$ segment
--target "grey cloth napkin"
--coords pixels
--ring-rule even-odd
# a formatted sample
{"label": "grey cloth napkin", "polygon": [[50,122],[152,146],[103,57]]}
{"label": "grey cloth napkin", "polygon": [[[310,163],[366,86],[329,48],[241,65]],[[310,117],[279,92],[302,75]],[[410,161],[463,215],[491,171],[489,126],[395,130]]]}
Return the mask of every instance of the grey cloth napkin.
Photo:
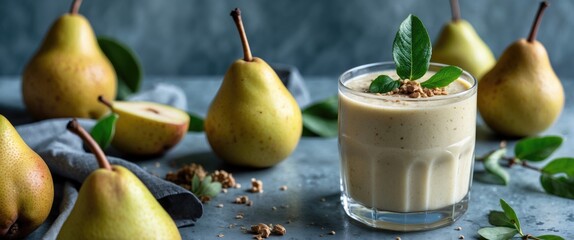
{"label": "grey cloth napkin", "polygon": [[[42,157],[50,169],[54,179],[56,194],[54,205],[60,207],[52,209],[58,213],[52,214],[45,224],[31,235],[29,239],[55,239],[62,225],[71,211],[78,195],[79,188],[84,179],[94,170],[99,167],[93,154],[84,151],[82,142],[77,136],[66,129],[66,125],[70,119],[52,119],[26,125],[18,126],[17,130],[27,144]],[[203,209],[199,200],[190,191],[152,175],[133,163],[114,157],[107,156],[111,163],[124,166],[134,173],[148,188],[154,196],[175,221],[178,227],[191,225],[202,215]],[[162,84],[157,84],[150,89],[132,97],[131,100],[150,101],[166,104],[185,110],[187,103],[185,95],[181,89],[170,85]],[[95,120],[79,119],[80,124],[87,129],[91,129],[95,123]]]}

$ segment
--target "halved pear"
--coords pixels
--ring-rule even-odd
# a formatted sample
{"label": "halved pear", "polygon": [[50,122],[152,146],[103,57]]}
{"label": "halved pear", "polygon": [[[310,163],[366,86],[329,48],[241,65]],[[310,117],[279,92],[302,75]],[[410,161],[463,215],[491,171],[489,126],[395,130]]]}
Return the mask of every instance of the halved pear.
{"label": "halved pear", "polygon": [[112,143],[115,148],[124,153],[131,155],[161,155],[181,141],[187,132],[190,119],[187,113],[179,109],[166,105],[149,102],[137,102],[117,101],[112,104],[114,112],[118,114],[119,117],[116,124],[116,131]]}

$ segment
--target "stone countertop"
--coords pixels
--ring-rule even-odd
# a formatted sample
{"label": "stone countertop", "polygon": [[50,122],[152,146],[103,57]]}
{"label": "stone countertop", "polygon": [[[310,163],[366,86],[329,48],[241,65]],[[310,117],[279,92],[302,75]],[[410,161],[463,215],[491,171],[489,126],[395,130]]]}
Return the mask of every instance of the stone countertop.
{"label": "stone countertop", "polygon": [[[504,198],[516,211],[525,232],[535,235],[552,234],[560,235],[567,239],[574,239],[574,200],[562,198],[544,193],[538,179],[539,173],[518,166],[511,169],[511,181],[509,186],[488,185],[477,181],[473,182],[468,212],[451,226],[429,231],[407,233],[378,230],[363,226],[346,216],[340,202],[339,158],[336,138],[330,139],[303,137],[293,154],[275,167],[260,170],[238,169],[226,165],[212,153],[203,133],[189,133],[176,147],[161,158],[141,161],[137,163],[152,173],[162,176],[183,164],[198,163],[203,165],[207,171],[223,169],[233,173],[236,181],[242,185],[242,189],[233,189],[221,194],[204,206],[204,213],[195,226],[180,229],[183,239],[251,239],[251,235],[241,229],[259,223],[282,224],[288,230],[283,239],[392,239],[400,235],[401,239],[458,239],[461,234],[467,239],[478,239],[477,230],[488,225],[487,215],[490,210],[500,210],[499,199]],[[221,77],[157,78],[146,79],[145,86],[159,81],[181,86],[187,94],[189,111],[205,116],[208,107],[220,84]],[[574,129],[574,92],[567,90],[574,88],[574,81],[562,79],[566,92],[566,107],[558,122],[542,135],[557,134],[567,139],[553,157],[574,156],[574,140],[569,139]],[[0,78],[0,113],[8,117],[15,125],[30,122],[29,117],[25,114],[20,92],[20,82],[15,78]],[[325,77],[309,77],[306,82],[314,102],[337,93],[337,79]],[[489,132],[480,119],[477,122],[477,136],[476,155],[480,156],[497,147],[501,138]],[[263,180],[264,193],[247,193],[251,178]],[[252,206],[233,204],[233,200],[240,195],[247,195],[253,202]],[[475,171],[481,171],[481,164],[475,164]],[[289,187],[286,191],[279,190],[282,185]],[[244,219],[236,219],[237,214],[242,214]],[[509,141],[510,150],[516,141]],[[462,230],[454,230],[460,226]]]}

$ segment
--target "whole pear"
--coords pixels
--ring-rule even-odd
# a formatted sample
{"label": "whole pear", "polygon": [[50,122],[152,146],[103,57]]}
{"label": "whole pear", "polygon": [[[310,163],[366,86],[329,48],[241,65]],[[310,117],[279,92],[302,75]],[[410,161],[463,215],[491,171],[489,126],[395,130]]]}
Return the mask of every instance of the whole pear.
{"label": "whole pear", "polygon": [[0,239],[19,239],[25,237],[43,223],[49,214],[52,206],[54,195],[54,188],[51,173],[43,159],[37,154],[26,144],[12,125],[4,116],[0,115],[0,177],[0,220]]}
{"label": "whole pear", "polygon": [[469,72],[479,80],[481,79],[483,75],[493,67],[496,62],[494,55],[490,49],[477,33],[471,24],[467,21],[461,18],[457,0],[451,0],[451,7],[453,15],[452,21],[448,22],[442,29],[439,35],[438,39],[433,47],[433,51],[431,61],[452,65],[456,65]]}
{"label": "whole pear", "polygon": [[538,13],[530,35],[528,39],[520,39],[508,47],[503,53],[494,68],[485,75],[478,86],[478,108],[486,124],[492,129],[500,134],[519,137],[533,135],[542,132],[553,124],[560,114],[564,105],[564,90],[550,63],[547,52],[542,44],[535,40],[537,30],[543,11],[547,7],[547,3],[543,2]]}
{"label": "whole pear", "polygon": [[217,94],[210,105],[205,122],[205,130],[207,138],[212,148],[217,155],[227,162],[236,165],[251,167],[270,167],[285,159],[295,148],[300,138],[302,131],[302,121],[300,108],[295,100],[269,65],[260,58],[252,57],[244,30],[239,9],[235,9],[231,14],[234,18],[242,40],[245,57],[232,64],[225,75],[223,82]]}
{"label": "whole pear", "polygon": [[66,117],[97,118],[107,112],[107,108],[97,101],[98,96],[102,95],[109,99],[115,99],[116,89],[116,75],[112,65],[100,49],[93,31],[88,21],[78,13],[80,1],[75,0],[71,12],[60,17],[52,26],[39,49],[25,68],[23,75],[22,87],[24,103],[29,113],[38,119]]}
{"label": "whole pear", "polygon": [[77,134],[84,140],[95,155],[101,168],[92,172],[84,181],[80,189],[78,197],[70,214],[64,223],[56,239],[176,239],[181,239],[178,229],[171,217],[162,207],[141,181],[130,170],[118,165],[110,165],[103,152],[85,130],[74,120],[68,124],[68,129]]}
{"label": "whole pear", "polygon": [[190,118],[188,114],[181,110],[167,105],[150,102],[142,102],[118,101],[110,102],[101,96],[99,100],[110,108],[114,112],[118,115],[115,132],[112,142],[112,145],[118,150],[128,155],[147,156],[157,156],[163,154],[181,141],[186,134],[189,126]]}

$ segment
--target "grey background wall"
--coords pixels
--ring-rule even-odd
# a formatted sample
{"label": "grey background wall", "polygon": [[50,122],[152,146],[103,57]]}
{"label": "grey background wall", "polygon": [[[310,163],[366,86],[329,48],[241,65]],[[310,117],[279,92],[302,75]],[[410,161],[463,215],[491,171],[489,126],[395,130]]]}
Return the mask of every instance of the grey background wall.
{"label": "grey background wall", "polygon": [[[117,38],[132,47],[141,59],[146,76],[223,75],[232,61],[242,56],[239,38],[229,12],[235,7],[241,7],[248,35],[254,55],[261,57],[269,62],[292,64],[299,68],[304,76],[317,75],[336,76],[346,69],[361,64],[392,59],[391,46],[398,24],[411,12],[421,18],[427,27],[432,39],[436,39],[441,26],[451,18],[448,0],[355,0],[247,0],[243,1],[221,0],[85,0],[80,11],[90,20],[96,34]],[[41,42],[44,35],[55,19],[68,10],[71,0],[0,0],[0,75],[19,75],[27,62]],[[462,15],[471,23],[497,56],[512,42],[527,35],[539,4],[539,0],[461,0]],[[553,0],[544,17],[538,39],[546,46],[557,74],[562,78],[574,78],[574,70],[572,65],[574,54],[574,0]]]}

